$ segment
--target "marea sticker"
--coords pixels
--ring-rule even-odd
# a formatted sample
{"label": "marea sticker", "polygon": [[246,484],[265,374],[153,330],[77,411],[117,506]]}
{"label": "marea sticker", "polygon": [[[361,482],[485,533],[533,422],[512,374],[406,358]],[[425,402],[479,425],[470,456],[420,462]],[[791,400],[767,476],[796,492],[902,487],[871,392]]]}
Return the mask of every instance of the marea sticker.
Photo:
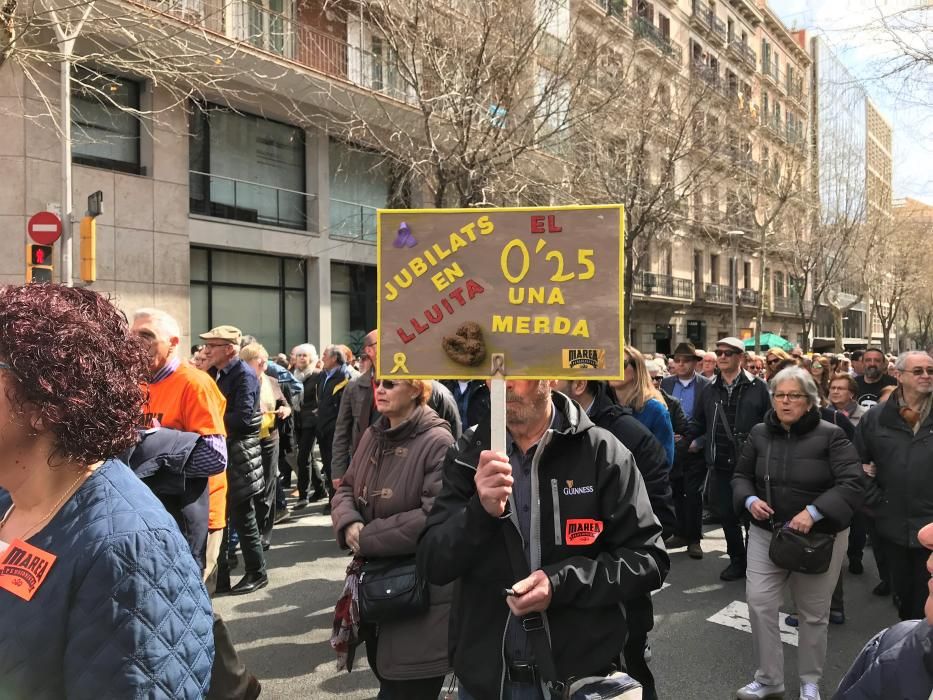
{"label": "marea sticker", "polygon": [[592,348],[573,348],[569,349],[562,349],[562,368],[579,370],[584,369],[604,369],[606,365],[606,353],[604,349]]}
{"label": "marea sticker", "polygon": [[571,519],[566,522],[565,531],[565,541],[568,546],[586,546],[594,544],[600,534],[603,530],[603,521],[591,519]]}
{"label": "marea sticker", "polygon": [[0,559],[0,589],[4,589],[26,601],[30,601],[48,576],[49,572],[57,557],[20,540],[14,540]]}

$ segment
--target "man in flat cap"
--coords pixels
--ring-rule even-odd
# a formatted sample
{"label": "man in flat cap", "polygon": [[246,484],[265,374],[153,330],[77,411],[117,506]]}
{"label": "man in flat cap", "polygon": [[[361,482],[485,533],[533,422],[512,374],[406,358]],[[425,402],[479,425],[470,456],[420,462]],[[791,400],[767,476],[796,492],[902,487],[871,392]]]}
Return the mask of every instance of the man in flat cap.
{"label": "man in flat cap", "polygon": [[264,587],[268,584],[266,568],[254,505],[254,496],[262,492],[264,485],[260,441],[261,414],[259,404],[260,385],[256,374],[239,357],[239,349],[242,333],[235,326],[223,325],[214,328],[200,336],[205,342],[204,350],[209,367],[208,372],[216,381],[227,402],[224,417],[227,436],[228,468],[227,513],[229,524],[238,534],[245,564],[245,576],[234,586],[230,588],[229,567],[225,554],[226,546],[222,546],[218,566],[217,593],[228,592],[232,594],[247,594]]}
{"label": "man in flat cap", "polygon": [[722,521],[730,564],[720,575],[721,580],[732,581],[745,578],[746,552],[741,525],[733,507],[731,480],[739,454],[751,428],[762,421],[771,404],[768,387],[762,380],[742,368],[745,351],[744,342],[739,338],[727,337],[717,341],[715,352],[719,372],[708,385],[701,390],[695,404],[689,433],[693,440],[688,449],[693,452],[705,454],[705,461],[709,469],[712,488],[712,502]]}

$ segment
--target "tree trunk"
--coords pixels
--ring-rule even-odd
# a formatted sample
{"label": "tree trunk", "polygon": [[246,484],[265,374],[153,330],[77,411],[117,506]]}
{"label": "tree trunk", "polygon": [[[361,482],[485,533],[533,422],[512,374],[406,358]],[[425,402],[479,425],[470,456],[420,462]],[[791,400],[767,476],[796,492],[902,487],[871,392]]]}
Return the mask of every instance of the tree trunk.
{"label": "tree trunk", "polygon": [[755,336],[755,354],[761,354],[761,340],[765,298],[765,273],[767,256],[766,255],[766,230],[762,229],[760,233],[761,238],[760,243],[760,257],[759,280],[758,291],[759,289],[759,299],[754,328]]}
{"label": "tree trunk", "polygon": [[844,352],[844,313],[842,309],[830,304],[833,319],[834,339],[834,352],[838,354]]}

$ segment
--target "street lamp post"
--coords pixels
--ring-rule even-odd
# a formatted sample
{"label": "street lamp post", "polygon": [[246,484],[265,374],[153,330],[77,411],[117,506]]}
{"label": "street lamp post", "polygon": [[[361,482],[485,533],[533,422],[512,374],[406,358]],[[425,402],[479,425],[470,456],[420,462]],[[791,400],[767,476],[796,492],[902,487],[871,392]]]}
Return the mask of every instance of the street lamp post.
{"label": "street lamp post", "polygon": [[732,248],[733,252],[732,259],[732,287],[731,302],[732,324],[732,336],[736,338],[738,334],[737,317],[738,276],[737,260],[738,246],[738,241],[740,237],[744,236],[744,231],[738,230],[729,230],[725,234],[730,237],[732,241]]}

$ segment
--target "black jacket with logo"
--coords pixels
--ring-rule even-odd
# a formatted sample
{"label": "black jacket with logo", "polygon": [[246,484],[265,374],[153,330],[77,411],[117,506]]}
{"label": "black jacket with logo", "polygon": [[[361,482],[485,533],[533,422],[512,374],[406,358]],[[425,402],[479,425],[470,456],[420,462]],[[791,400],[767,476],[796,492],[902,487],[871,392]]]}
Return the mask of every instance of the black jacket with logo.
{"label": "black jacket with logo", "polygon": [[[621,657],[627,630],[621,604],[659,588],[670,567],[661,537],[661,528],[651,509],[644,484],[630,453],[614,436],[595,426],[576,403],[555,392],[552,399],[556,410],[563,412],[567,429],[545,433],[535,453],[531,481],[535,495],[531,515],[530,570],[542,569],[552,582],[552,600],[544,616],[559,674],[564,678],[585,676],[604,671]],[[502,519],[489,516],[479,501],[474,479],[481,451],[490,447],[490,423],[488,417],[474,429],[468,430],[445,457],[443,490],[436,499],[418,546],[418,564],[433,585],[457,583],[451,618],[450,640],[453,666],[463,686],[476,698],[500,698],[505,674],[504,637],[510,613],[501,591],[515,582],[502,528],[519,526],[510,508]],[[582,537],[578,543],[567,542],[580,532],[591,533],[593,527],[602,527],[597,536]]]}

